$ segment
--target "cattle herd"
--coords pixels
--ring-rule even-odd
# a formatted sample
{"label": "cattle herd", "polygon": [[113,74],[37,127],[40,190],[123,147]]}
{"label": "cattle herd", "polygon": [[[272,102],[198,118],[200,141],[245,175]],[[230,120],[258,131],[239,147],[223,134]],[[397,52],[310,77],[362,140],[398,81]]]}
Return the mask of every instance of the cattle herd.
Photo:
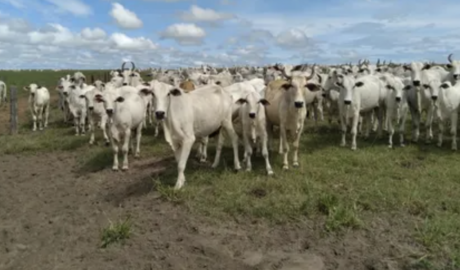
{"label": "cattle herd", "polygon": [[[111,71],[103,81],[92,78],[90,85],[83,73],[79,72],[60,79],[56,90],[59,95],[59,105],[65,121],[73,121],[76,135],[83,135],[87,129],[90,133],[89,143],[94,145],[96,127],[101,130],[106,144],[113,147],[113,170],[119,170],[118,156],[120,149],[123,157],[121,169],[128,170],[128,152],[133,150],[135,158],[139,156],[142,131],[147,125],[155,125],[155,136],[159,135],[159,127],[163,130],[165,140],[173,150],[178,166],[178,177],[174,188],[179,189],[185,184],[184,170],[193,144],[198,141],[197,157],[202,163],[207,160],[208,137],[218,136],[215,158],[212,167],[218,166],[225,137],[230,138],[233,149],[235,170],[241,169],[238,152],[238,141],[241,137],[244,147],[244,161],[247,170],[251,170],[251,157],[254,151],[261,153],[265,161],[267,174],[274,174],[269,160],[268,141],[272,142],[273,127],[278,126],[280,136],[279,153],[283,155],[283,169],[289,169],[288,155],[292,144],[292,166],[299,166],[298,148],[305,122],[310,116],[315,122],[324,120],[323,111],[327,111],[329,123],[336,120],[340,124],[342,133],[340,145],[345,146],[348,126],[351,134],[351,150],[357,149],[356,137],[365,123],[364,137],[369,137],[371,129],[381,136],[383,131],[387,131],[389,148],[393,147],[394,124],[399,130],[399,145],[404,146],[405,121],[410,111],[412,122],[412,141],[418,142],[422,112],[426,112],[426,142],[433,139],[432,124],[435,119],[439,126],[437,145],[442,146],[444,125],[449,119],[452,138],[452,149],[457,150],[456,138],[458,110],[460,103],[460,84],[455,84],[460,78],[460,61],[454,60],[451,53],[446,64],[415,62],[407,64],[399,64],[380,62],[373,64],[364,59],[355,64],[346,64],[330,66],[308,65],[295,66],[278,64],[264,67],[215,68],[208,66],[173,70],[149,69],[148,74],[152,81],[143,81],[141,71],[131,62],[132,68],[125,68],[127,63],[123,63],[121,69]],[[49,89],[33,83],[23,89],[29,91],[29,103],[33,119],[33,130],[47,128],[50,100]],[[0,82],[0,101],[6,100],[6,86]]]}

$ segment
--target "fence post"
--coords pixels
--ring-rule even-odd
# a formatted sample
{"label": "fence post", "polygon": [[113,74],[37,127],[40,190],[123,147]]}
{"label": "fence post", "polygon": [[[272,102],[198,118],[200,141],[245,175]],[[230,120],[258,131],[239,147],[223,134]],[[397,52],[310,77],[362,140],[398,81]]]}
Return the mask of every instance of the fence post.
{"label": "fence post", "polygon": [[11,86],[10,89],[10,134],[13,135],[17,134],[18,130],[18,126],[17,105],[17,87],[15,86]]}

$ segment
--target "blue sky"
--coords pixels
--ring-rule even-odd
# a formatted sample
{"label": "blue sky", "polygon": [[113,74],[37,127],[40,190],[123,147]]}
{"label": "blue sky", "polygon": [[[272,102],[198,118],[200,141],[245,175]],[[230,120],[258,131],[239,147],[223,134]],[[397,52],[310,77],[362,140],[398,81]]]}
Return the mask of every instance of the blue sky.
{"label": "blue sky", "polygon": [[320,1],[300,0],[287,0],[281,1],[263,0],[75,0],[0,0],[0,69],[33,68],[72,68],[85,69],[118,67],[123,60],[133,60],[141,68],[156,66],[171,67],[207,64],[222,66],[243,65],[263,65],[277,62],[288,63],[316,63],[331,64],[349,62],[365,57],[374,62],[377,58],[401,62],[432,60],[445,63],[448,53],[454,53],[460,60],[460,18],[460,2],[451,0],[384,0],[324,0]]}

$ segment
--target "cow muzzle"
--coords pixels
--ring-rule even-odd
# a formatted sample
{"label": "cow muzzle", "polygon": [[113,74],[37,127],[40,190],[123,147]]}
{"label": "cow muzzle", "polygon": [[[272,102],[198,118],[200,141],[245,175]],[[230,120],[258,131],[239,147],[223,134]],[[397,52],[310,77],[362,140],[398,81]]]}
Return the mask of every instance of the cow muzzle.
{"label": "cow muzzle", "polygon": [[113,114],[113,109],[107,109],[106,112],[108,116],[112,116]]}
{"label": "cow muzzle", "polygon": [[438,98],[438,96],[433,96],[431,97],[433,101],[436,101]]}
{"label": "cow muzzle", "polygon": [[344,104],[347,105],[351,105],[352,101],[351,103],[351,100],[344,100]]}
{"label": "cow muzzle", "polygon": [[453,74],[453,78],[456,80],[460,78],[460,74]]}
{"label": "cow muzzle", "polygon": [[249,113],[249,118],[253,119],[257,116],[256,115],[255,113]]}
{"label": "cow muzzle", "polygon": [[154,113],[156,114],[155,115],[157,119],[157,120],[161,120],[164,119],[165,115],[165,112],[163,111],[158,111]]}
{"label": "cow muzzle", "polygon": [[302,108],[304,104],[304,102],[299,101],[301,102],[297,101],[295,102],[294,103],[295,107],[298,108]]}
{"label": "cow muzzle", "polygon": [[89,111],[93,111],[94,109],[94,107],[90,106],[92,107],[88,107]]}
{"label": "cow muzzle", "polygon": [[413,85],[417,87],[420,86],[420,81],[418,80],[414,80],[413,83]]}
{"label": "cow muzzle", "polygon": [[401,97],[397,97],[395,98],[396,102],[400,102],[401,101]]}

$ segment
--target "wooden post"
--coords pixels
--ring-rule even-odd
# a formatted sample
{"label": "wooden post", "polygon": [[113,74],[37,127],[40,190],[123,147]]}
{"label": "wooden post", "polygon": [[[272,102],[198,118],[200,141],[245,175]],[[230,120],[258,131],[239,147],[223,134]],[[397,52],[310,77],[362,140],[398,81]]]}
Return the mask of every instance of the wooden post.
{"label": "wooden post", "polygon": [[15,86],[11,86],[10,89],[10,134],[13,135],[17,134],[18,132],[18,125],[17,106],[17,87]]}

